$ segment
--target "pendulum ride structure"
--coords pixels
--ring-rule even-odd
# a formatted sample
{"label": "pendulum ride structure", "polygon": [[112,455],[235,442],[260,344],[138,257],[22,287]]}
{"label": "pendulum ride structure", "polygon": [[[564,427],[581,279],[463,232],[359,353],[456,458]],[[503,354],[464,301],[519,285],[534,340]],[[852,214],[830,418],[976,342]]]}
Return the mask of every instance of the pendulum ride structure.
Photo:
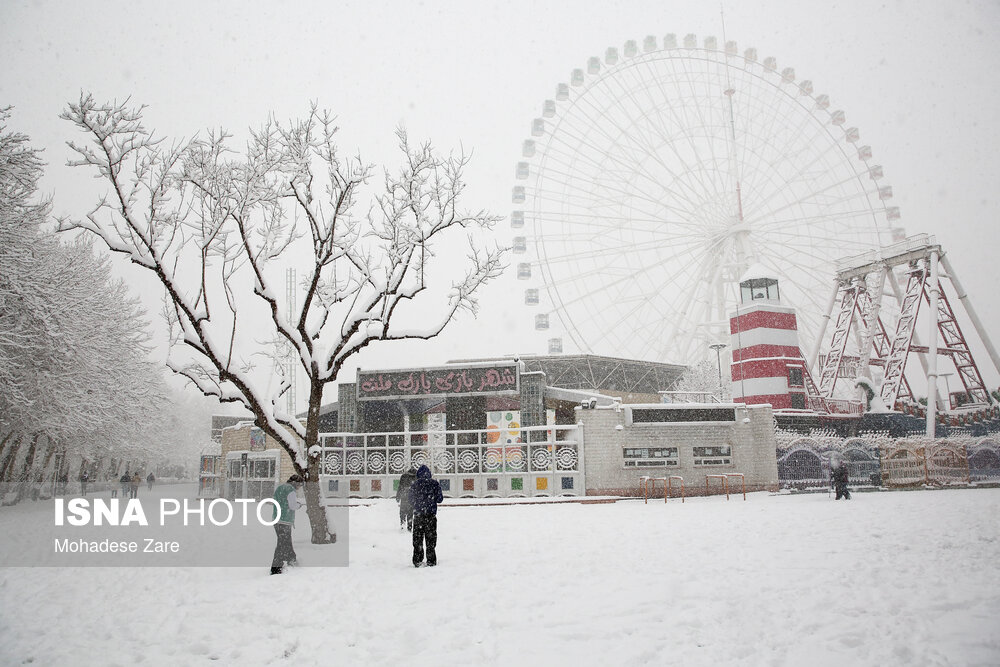
{"label": "pendulum ride structure", "polygon": [[[933,236],[917,235],[888,247],[844,259],[839,262],[835,287],[816,341],[822,341],[829,322],[835,320],[828,353],[822,360],[817,378],[817,389],[821,397],[833,398],[838,379],[872,377],[881,374],[881,383],[876,392],[887,410],[903,410],[908,405],[915,405],[914,394],[907,376],[907,363],[911,355],[916,354],[927,382],[926,434],[933,438],[938,408],[937,378],[956,376],[963,389],[944,398],[943,409],[949,415],[962,415],[964,419],[988,413],[995,402],[988,389],[956,315],[955,306],[960,304],[996,369],[1000,373],[1000,358],[946,254]],[[814,369],[820,353],[818,342],[807,361]],[[918,316],[925,325],[926,340],[922,342]],[[885,295],[893,297],[892,302],[882,303]],[[950,363],[954,370],[945,370]]]}

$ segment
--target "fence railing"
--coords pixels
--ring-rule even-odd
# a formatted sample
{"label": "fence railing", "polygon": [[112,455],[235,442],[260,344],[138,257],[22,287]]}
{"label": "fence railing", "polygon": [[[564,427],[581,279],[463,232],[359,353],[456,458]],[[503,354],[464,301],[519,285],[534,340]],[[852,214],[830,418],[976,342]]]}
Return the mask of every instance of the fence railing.
{"label": "fence railing", "polygon": [[778,468],[780,486],[787,488],[813,488],[829,486],[832,459],[839,456],[848,469],[851,486],[900,487],[924,484],[943,485],[978,483],[1000,483],[1000,440],[993,438],[956,438],[933,440],[922,438],[891,439],[883,435],[837,438],[824,435],[804,436],[779,433]]}
{"label": "fence railing", "polygon": [[[515,484],[506,486],[507,495],[549,495],[556,492],[574,495],[584,493],[582,486],[583,465],[581,432],[577,425],[549,425],[520,428],[506,431],[494,429],[378,433],[330,433],[320,435],[322,474],[331,477],[353,478],[348,489],[354,495],[391,496],[395,485],[383,483],[390,478],[396,478],[411,467],[428,466],[436,477],[444,477],[447,496],[453,490],[452,495],[505,495],[499,481],[501,477],[522,476]],[[538,483],[532,488],[528,482],[539,476],[553,477],[552,482]],[[370,484],[362,484],[362,478],[369,478]]]}

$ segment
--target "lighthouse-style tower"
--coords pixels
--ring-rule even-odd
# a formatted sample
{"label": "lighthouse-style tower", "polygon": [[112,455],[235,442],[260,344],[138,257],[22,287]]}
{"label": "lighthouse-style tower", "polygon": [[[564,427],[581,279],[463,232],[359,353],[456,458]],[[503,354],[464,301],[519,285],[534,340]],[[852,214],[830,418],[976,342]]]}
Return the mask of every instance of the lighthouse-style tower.
{"label": "lighthouse-style tower", "polygon": [[781,305],[777,278],[760,264],[753,264],[740,280],[741,303],[730,317],[732,360],[731,368],[733,401],[749,404],[769,403],[774,409],[807,409],[805,362],[799,347],[795,309]]}

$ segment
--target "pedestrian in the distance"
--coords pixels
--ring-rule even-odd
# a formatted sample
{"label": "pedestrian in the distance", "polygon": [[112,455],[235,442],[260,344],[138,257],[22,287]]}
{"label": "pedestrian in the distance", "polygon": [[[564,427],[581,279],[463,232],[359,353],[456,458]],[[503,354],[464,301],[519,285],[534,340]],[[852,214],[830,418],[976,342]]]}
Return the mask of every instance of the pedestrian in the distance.
{"label": "pedestrian in the distance", "polygon": [[409,497],[413,512],[413,522],[412,539],[413,551],[412,560],[414,567],[420,567],[424,560],[426,546],[426,566],[435,566],[437,562],[436,548],[437,536],[437,519],[436,515],[438,504],[443,501],[443,495],[439,482],[433,479],[431,472],[426,465],[421,465],[416,472],[416,479],[410,487]]}
{"label": "pedestrian in the distance", "polygon": [[137,498],[138,490],[141,483],[141,479],[140,475],[137,470],[133,475],[130,481],[130,498]]}
{"label": "pedestrian in the distance", "polygon": [[130,494],[131,481],[131,477],[128,471],[126,470],[119,479],[121,490],[121,496],[123,499],[127,498]]}
{"label": "pedestrian in the distance", "polygon": [[835,500],[843,499],[850,500],[850,492],[848,488],[848,483],[849,479],[848,468],[844,461],[838,459],[836,467],[832,467],[831,477],[831,481],[835,488],[836,493]]}
{"label": "pedestrian in the distance", "polygon": [[87,487],[89,480],[89,475],[85,470],[81,472],[80,476],[81,490],[81,494],[86,497],[87,494]]}
{"label": "pedestrian in the distance", "polygon": [[294,550],[291,537],[295,519],[295,510],[305,505],[298,499],[297,491],[301,489],[303,484],[303,477],[298,474],[293,474],[288,478],[287,482],[278,486],[275,490],[273,497],[278,506],[278,522],[274,524],[276,536],[276,544],[270,574],[273,575],[282,573],[286,565],[297,566],[297,557]]}
{"label": "pedestrian in the distance", "polygon": [[416,468],[412,466],[402,474],[399,480],[396,496],[397,503],[399,504],[399,509],[400,529],[405,528],[411,532],[413,528],[413,510],[409,495],[409,491],[412,484],[416,478]]}
{"label": "pedestrian in the distance", "polygon": [[147,476],[146,480],[148,485],[148,490],[150,490],[150,492],[155,481],[155,477],[153,473],[151,471]]}

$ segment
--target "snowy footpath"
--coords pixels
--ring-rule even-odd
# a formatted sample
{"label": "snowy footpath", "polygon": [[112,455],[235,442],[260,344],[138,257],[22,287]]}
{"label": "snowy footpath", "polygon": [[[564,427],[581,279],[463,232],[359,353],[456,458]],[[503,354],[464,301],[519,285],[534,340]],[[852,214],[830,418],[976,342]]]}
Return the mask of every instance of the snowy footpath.
{"label": "snowy footpath", "polygon": [[[75,665],[528,665],[998,665],[1000,658],[1000,488],[854,494],[850,502],[836,502],[825,494],[724,496],[670,501],[498,506],[441,506],[438,568],[412,568],[408,533],[398,531],[396,503],[382,500],[350,509],[350,567],[299,567],[279,576],[268,576],[268,561],[258,567],[0,568],[0,664]],[[0,510],[6,540],[29,534],[43,515],[29,503]],[[298,549],[308,553],[308,533],[303,519],[293,535]]]}

